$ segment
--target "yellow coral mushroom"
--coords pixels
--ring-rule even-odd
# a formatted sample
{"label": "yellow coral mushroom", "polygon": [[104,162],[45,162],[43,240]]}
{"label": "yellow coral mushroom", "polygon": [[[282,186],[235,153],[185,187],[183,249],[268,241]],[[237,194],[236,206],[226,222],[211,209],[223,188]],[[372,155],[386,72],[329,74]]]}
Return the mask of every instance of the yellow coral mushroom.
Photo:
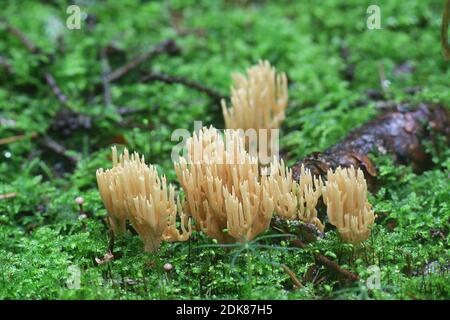
{"label": "yellow coral mushroom", "polygon": [[226,127],[230,129],[273,129],[278,128],[285,117],[285,111],[288,101],[287,77],[285,73],[277,74],[274,67],[272,67],[268,61],[260,61],[258,64],[247,69],[247,76],[237,73],[232,75],[233,81],[233,85],[231,89],[231,105],[230,109],[222,99],[222,109]]}
{"label": "yellow coral mushroom", "polygon": [[275,159],[271,164],[270,171],[271,178],[269,181],[270,193],[274,199],[276,215],[283,219],[292,220],[300,220],[307,223],[311,223],[315,225],[323,232],[324,226],[318,218],[316,206],[318,201],[322,194],[323,183],[320,177],[313,176],[309,170],[305,170],[304,166],[302,166],[298,183],[293,179],[291,170],[286,167],[283,160],[279,161]]}
{"label": "yellow coral mushroom", "polygon": [[238,131],[226,130],[225,139],[212,127],[208,128],[204,127],[199,133],[195,133],[187,142],[188,155],[186,160],[183,156],[175,166],[177,175],[186,195],[186,206],[193,217],[199,229],[209,236],[224,243],[237,241],[244,242],[252,239],[269,227],[273,209],[273,201],[268,191],[267,180],[261,178],[257,158],[252,157],[245,151],[243,135]]}
{"label": "yellow coral mushroom", "polygon": [[232,75],[233,80],[233,84],[231,88],[231,105],[228,109],[225,100],[221,100],[222,110],[226,128],[231,129],[243,129],[250,135],[249,140],[246,141],[246,148],[254,155],[258,152],[258,159],[262,165],[268,165],[273,155],[278,155],[278,134],[277,130],[285,118],[285,112],[288,102],[287,75],[283,73],[276,74],[275,68],[270,65],[268,61],[260,61],[258,64],[247,69],[247,75],[237,73]]}
{"label": "yellow coral mushroom", "polygon": [[360,169],[356,170],[352,167],[344,169],[339,166],[335,171],[329,170],[327,173],[327,181],[323,189],[324,201],[327,206],[327,212],[330,223],[334,225],[342,238],[346,242],[354,244],[360,243],[368,238],[370,234],[370,228],[373,223],[375,218],[374,213],[370,204],[367,200],[367,185],[362,172]]}
{"label": "yellow coral mushroom", "polygon": [[[279,161],[276,157],[271,163],[269,168],[266,168],[264,174],[268,176],[268,181],[269,191],[274,200],[274,208],[276,215],[284,219],[294,219],[297,215],[297,191],[298,185],[292,178],[292,171],[286,167],[283,160]],[[267,173],[267,169],[271,170]]]}
{"label": "yellow coral mushroom", "polygon": [[[165,177],[160,178],[154,166],[145,164],[144,158],[135,153],[130,156],[126,148],[123,155],[117,156],[117,150],[113,146],[113,168],[106,170],[101,169],[97,170],[97,178],[100,194],[108,213],[108,217],[112,230],[117,234],[125,231],[125,222],[128,218],[143,241],[147,252],[153,252],[159,248],[161,240],[176,241],[183,241],[188,239],[191,233],[191,225],[189,219],[182,211],[179,201],[175,202],[175,191],[172,185],[167,185]],[[177,213],[181,221],[181,233],[176,228]]]}
{"label": "yellow coral mushroom", "polygon": [[317,226],[319,230],[324,231],[324,226],[318,218],[317,215],[317,211],[316,207],[319,199],[322,195],[323,184],[322,179],[318,176],[313,176],[310,170],[304,168],[304,165],[302,165],[297,189],[298,195],[299,219],[305,222],[313,224]]}

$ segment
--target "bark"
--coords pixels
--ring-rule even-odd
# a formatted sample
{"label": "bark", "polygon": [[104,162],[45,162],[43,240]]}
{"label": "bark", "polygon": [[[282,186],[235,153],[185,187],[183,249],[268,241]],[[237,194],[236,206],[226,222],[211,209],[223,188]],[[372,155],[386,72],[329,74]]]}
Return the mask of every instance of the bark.
{"label": "bark", "polygon": [[444,13],[442,18],[441,31],[441,37],[442,53],[446,60],[450,60],[450,46],[448,42],[448,28],[450,24],[450,0],[446,0],[445,2]]}
{"label": "bark", "polygon": [[411,164],[415,172],[421,172],[432,167],[431,155],[426,153],[424,142],[429,141],[437,147],[436,138],[439,134],[445,137],[447,147],[450,141],[450,118],[448,110],[443,106],[422,103],[416,110],[407,110],[407,104],[397,105],[395,109],[384,113],[373,120],[354,130],[342,141],[323,152],[315,152],[295,164],[293,168],[293,177],[298,180],[302,164],[316,174],[325,176],[328,169],[334,169],[339,166],[360,168],[364,173],[370,189],[377,190],[377,170],[370,154],[373,150],[382,154],[392,154],[395,162],[401,164]]}

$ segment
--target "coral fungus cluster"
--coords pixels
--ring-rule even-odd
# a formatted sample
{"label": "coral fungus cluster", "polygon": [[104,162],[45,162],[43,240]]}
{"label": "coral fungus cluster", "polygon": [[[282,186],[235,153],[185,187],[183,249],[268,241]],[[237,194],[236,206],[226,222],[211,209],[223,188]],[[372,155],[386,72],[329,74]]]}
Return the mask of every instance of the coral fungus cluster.
{"label": "coral fungus cluster", "polygon": [[291,170],[285,167],[283,162],[279,163],[276,161],[271,167],[271,172],[280,172],[277,175],[277,183],[271,185],[271,191],[277,200],[276,211],[278,216],[283,219],[294,220],[300,220],[306,223],[311,223],[315,225],[321,230],[324,228],[317,216],[317,210],[316,208],[318,201],[322,194],[322,189],[323,183],[320,177],[313,176],[310,171],[302,167],[299,180],[298,182],[293,180]]}
{"label": "coral fungus cluster", "polygon": [[331,224],[335,225],[340,235],[345,242],[356,244],[367,239],[370,234],[370,227],[374,222],[375,217],[371,206],[367,199],[367,186],[361,169],[356,170],[352,167],[343,169],[339,167],[335,171],[329,170],[327,174],[327,182],[323,190],[324,201],[327,206],[327,212],[328,218]]}
{"label": "coral fungus cluster", "polygon": [[[232,74],[233,84],[231,88],[231,104],[228,108],[224,99],[221,101],[224,120],[227,129],[241,129],[248,132],[251,130],[255,136],[253,140],[246,141],[246,148],[259,153],[259,160],[261,164],[268,165],[273,155],[278,153],[278,130],[285,117],[285,110],[288,104],[288,100],[287,77],[285,73],[277,74],[275,68],[271,66],[268,61],[261,61],[257,64],[247,69],[246,75],[238,73]],[[262,152],[266,152],[264,157]]]}
{"label": "coral fungus cluster", "polygon": [[[167,184],[165,176],[159,177],[155,167],[146,164],[136,152],[129,156],[127,149],[119,156],[113,146],[113,165],[111,169],[97,171],[97,178],[100,194],[108,213],[108,221],[115,234],[124,233],[128,219],[144,242],[146,251],[153,252],[159,248],[161,240],[176,241],[186,241],[191,233],[191,217],[198,230],[222,243],[249,241],[268,229],[273,215],[288,220],[298,220],[316,225],[320,230],[324,231],[324,224],[319,220],[317,207],[321,197],[326,206],[329,223],[335,225],[342,239],[347,242],[356,244],[368,238],[371,226],[374,222],[374,213],[367,199],[367,186],[362,172],[353,168],[329,170],[326,182],[302,166],[298,181],[293,179],[291,170],[278,157],[271,157],[269,165],[261,166],[259,157],[249,153],[244,131],[248,129],[273,129],[279,127],[284,118],[287,105],[287,78],[285,74],[277,74],[266,60],[247,70],[247,77],[239,74],[233,75],[234,83],[231,94],[231,109],[222,100],[222,107],[227,129],[222,136],[214,127],[204,127],[186,141],[187,154],[174,164],[177,177],[184,193],[183,204],[175,194],[174,186]],[[177,229],[177,222],[181,230]]]}
{"label": "coral fungus cluster", "polygon": [[[159,177],[155,167],[151,165],[147,166],[144,161],[144,157],[140,158],[138,154],[134,153],[130,156],[127,150],[118,158],[116,149],[114,146],[112,150],[113,158],[113,168],[105,170],[101,169],[97,170],[97,178],[100,194],[108,213],[108,220],[113,231],[117,234],[124,233],[126,220],[129,219],[133,227],[143,240],[146,251],[151,252],[155,251],[159,248],[161,240],[174,241],[183,241],[189,238],[191,231],[191,224],[187,217],[180,208],[179,199],[175,200],[175,191],[172,185],[167,185],[165,176]],[[181,221],[181,233],[176,227],[177,214]]]}
{"label": "coral fungus cluster", "polygon": [[222,109],[226,127],[232,129],[271,129],[278,128],[285,117],[285,111],[288,101],[287,77],[285,73],[277,74],[275,68],[271,66],[268,61],[260,61],[258,64],[247,69],[247,76],[239,73],[232,74],[233,81],[233,85],[231,89],[231,105],[230,109],[222,99]]}
{"label": "coral fungus cluster", "polygon": [[[257,158],[250,156],[244,148],[244,139],[240,131],[226,130],[224,139],[215,128],[205,128],[187,140],[188,153],[187,159],[182,157],[176,165],[177,175],[185,193],[189,212],[193,217],[199,227],[205,234],[222,242],[245,241],[250,240],[260,233],[268,228],[274,207],[273,197],[269,194],[268,180],[260,175]],[[196,156],[196,150],[204,149],[200,158]]]}

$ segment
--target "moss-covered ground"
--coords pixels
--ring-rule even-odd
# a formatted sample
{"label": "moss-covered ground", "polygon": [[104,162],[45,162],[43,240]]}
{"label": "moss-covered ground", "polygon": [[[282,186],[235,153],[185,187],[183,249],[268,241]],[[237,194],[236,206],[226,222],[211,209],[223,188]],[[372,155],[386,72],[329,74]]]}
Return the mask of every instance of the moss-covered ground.
{"label": "moss-covered ground", "polygon": [[[360,246],[344,245],[333,230],[305,250],[292,248],[288,239],[275,238],[270,230],[252,243],[234,248],[220,247],[201,233],[195,232],[190,241],[182,243],[164,243],[157,254],[144,254],[139,237],[130,231],[123,239],[116,239],[114,260],[99,265],[94,258],[102,258],[108,249],[109,238],[104,219],[106,212],[97,191],[95,169],[110,167],[110,145],[118,143],[140,152],[176,185],[176,179],[169,152],[175,144],[169,137],[176,128],[193,129],[195,119],[223,129],[220,105],[205,94],[182,85],[157,82],[141,83],[142,75],[151,71],[183,77],[204,84],[227,96],[231,82],[230,72],[239,71],[265,58],[289,76],[289,105],[281,136],[282,149],[290,165],[313,151],[323,150],[340,140],[351,130],[382,112],[375,93],[380,91],[380,80],[384,82],[387,99],[396,102],[407,100],[412,104],[425,101],[438,102],[450,107],[450,64],[442,58],[439,36],[444,1],[362,1],[358,0],[288,1],[84,1],[75,1],[88,16],[78,31],[65,28],[67,1],[2,1],[0,13],[43,51],[33,54],[0,22],[0,54],[10,67],[0,67],[0,139],[24,134],[27,138],[0,145],[0,194],[16,193],[15,197],[0,200],[0,299],[189,299],[449,299],[450,151],[444,148],[433,156],[434,168],[420,175],[413,173],[410,167],[394,165],[388,156],[376,156],[382,188],[369,197],[379,218],[370,238]],[[110,68],[115,69],[166,39],[174,39],[182,51],[177,55],[161,54],[111,84],[112,104],[106,106],[102,84],[102,49],[109,47]],[[360,276],[361,281],[351,283],[313,261],[316,250]],[[51,73],[66,96],[69,109],[84,116],[81,120],[59,112],[64,108],[45,80],[45,72]],[[381,30],[368,30],[366,24],[368,4],[378,4],[381,10]],[[39,142],[42,136],[51,137],[67,149],[66,156],[55,153]],[[365,280],[372,275],[375,265],[380,269],[380,289],[367,289]],[[305,287],[293,291],[293,282],[279,264],[288,265]],[[88,218],[80,219],[79,209],[73,199],[82,195]],[[76,270],[80,271],[80,288],[72,288],[68,283]],[[162,267],[169,262],[175,267],[168,274]],[[67,160],[68,156],[81,158],[75,165]],[[123,116],[123,107],[133,111]]]}

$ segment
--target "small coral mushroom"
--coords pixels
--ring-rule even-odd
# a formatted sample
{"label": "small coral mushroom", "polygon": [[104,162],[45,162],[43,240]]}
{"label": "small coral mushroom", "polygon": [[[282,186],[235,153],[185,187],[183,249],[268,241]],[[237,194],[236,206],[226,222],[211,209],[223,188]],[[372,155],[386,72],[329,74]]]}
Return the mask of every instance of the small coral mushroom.
{"label": "small coral mushroom", "polygon": [[299,219],[305,222],[313,224],[317,226],[319,230],[324,231],[324,226],[318,218],[317,215],[317,211],[316,207],[319,199],[322,195],[323,184],[322,179],[318,176],[313,176],[310,170],[304,168],[304,166],[302,165],[299,178],[298,187],[297,186],[299,213]]}
{"label": "small coral mushroom", "polygon": [[[109,170],[98,169],[96,173],[97,181],[100,195],[108,213],[107,220],[111,229],[116,235],[120,235],[124,233],[126,229],[127,212],[125,207],[126,201],[124,192],[121,188],[123,184],[120,180],[119,172],[123,167],[123,154],[121,157],[121,162],[118,166],[117,153],[116,147],[112,147],[113,159],[113,168]],[[136,154],[132,154],[132,161],[139,161],[139,158],[135,159]],[[125,150],[124,155],[129,160],[129,155],[127,150]]]}
{"label": "small coral mushroom", "polygon": [[367,186],[361,169],[355,170],[353,167],[345,169],[338,167],[335,171],[329,170],[327,174],[327,181],[323,191],[324,201],[327,206],[327,212],[330,223],[334,225],[342,238],[346,242],[354,244],[360,243],[368,238],[370,234],[370,227],[374,222],[375,216],[370,204],[367,200]]}
{"label": "small coral mushroom", "polygon": [[247,76],[237,73],[232,75],[233,81],[233,85],[231,89],[231,107],[227,108],[225,101],[222,100],[222,109],[226,127],[230,129],[274,129],[278,128],[285,117],[285,112],[288,102],[287,77],[285,73],[276,74],[275,68],[270,66],[269,61],[260,61],[259,64],[251,67],[247,71]]}
{"label": "small coral mushroom", "polygon": [[252,239],[269,227],[274,207],[273,200],[269,193],[268,181],[260,176],[257,158],[250,156],[245,149],[243,136],[240,131],[226,130],[224,140],[214,127],[208,128],[204,127],[200,132],[187,140],[188,155],[186,160],[183,156],[175,165],[176,173],[186,195],[188,212],[193,216],[198,228],[209,236],[223,243],[239,241],[244,242]]}
{"label": "small coral mushroom", "polygon": [[[185,241],[190,237],[191,227],[188,217],[181,211],[179,201],[175,202],[175,191],[172,185],[167,186],[165,177],[160,178],[157,173],[156,168],[151,165],[147,166],[142,158],[136,153],[130,156],[127,150],[118,159],[116,147],[113,147],[113,168],[105,171],[101,169],[97,170],[97,178],[100,194],[108,213],[108,220],[112,229],[117,234],[124,233],[126,219],[130,220],[132,225],[143,241],[147,252],[153,252],[159,248],[161,240],[174,241]],[[181,222],[181,232],[176,229],[176,222],[177,212],[178,210]]]}
{"label": "small coral mushroom", "polygon": [[285,166],[283,161],[274,160],[271,164],[270,171],[271,178],[269,181],[270,193],[274,199],[276,215],[283,219],[290,220],[299,220],[316,225],[323,232],[324,226],[318,218],[316,208],[318,200],[322,194],[323,183],[320,177],[316,177],[311,174],[310,170],[307,170],[302,166],[298,184],[292,177],[292,171]]}
{"label": "small coral mushroom", "polygon": [[[292,171],[285,167],[283,160],[279,161],[275,158],[268,168],[264,168],[264,175],[268,175],[268,184],[270,192],[274,200],[274,211],[280,218],[287,219],[292,219],[296,217],[298,208],[297,207],[298,200],[297,199],[297,183],[292,178]],[[269,168],[270,172],[266,172]]]}

